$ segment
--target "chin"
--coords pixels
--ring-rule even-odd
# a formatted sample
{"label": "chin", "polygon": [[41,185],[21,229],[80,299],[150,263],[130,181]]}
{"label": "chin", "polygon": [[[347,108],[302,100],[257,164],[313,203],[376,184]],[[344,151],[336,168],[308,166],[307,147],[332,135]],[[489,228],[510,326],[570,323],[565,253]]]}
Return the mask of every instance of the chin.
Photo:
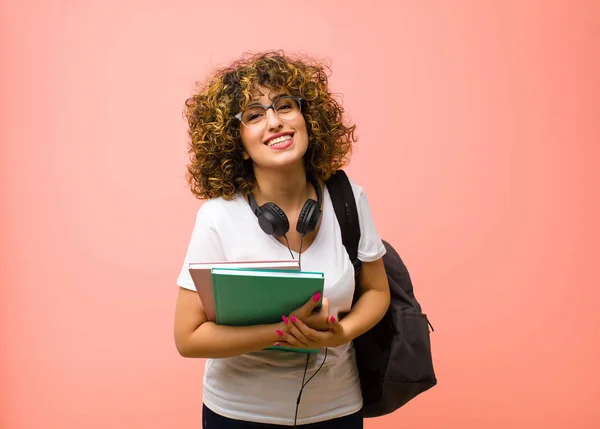
{"label": "chin", "polygon": [[295,153],[293,154],[288,154],[291,156],[285,156],[286,154],[280,154],[281,156],[276,157],[277,159],[269,158],[271,159],[265,159],[254,161],[255,167],[267,169],[283,169],[295,166],[299,164],[302,165],[304,164],[304,154],[299,154]]}

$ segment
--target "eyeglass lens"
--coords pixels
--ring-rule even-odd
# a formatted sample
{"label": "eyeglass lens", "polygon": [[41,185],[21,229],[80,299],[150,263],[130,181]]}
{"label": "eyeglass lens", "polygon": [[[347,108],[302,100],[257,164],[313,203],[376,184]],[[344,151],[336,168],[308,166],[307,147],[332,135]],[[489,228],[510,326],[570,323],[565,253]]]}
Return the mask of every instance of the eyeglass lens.
{"label": "eyeglass lens", "polygon": [[[289,97],[282,97],[276,101],[273,107],[279,117],[284,120],[291,120],[295,118],[300,111],[300,105],[296,99]],[[242,122],[249,127],[261,127],[266,121],[267,113],[264,107],[260,106],[250,106],[242,113]]]}

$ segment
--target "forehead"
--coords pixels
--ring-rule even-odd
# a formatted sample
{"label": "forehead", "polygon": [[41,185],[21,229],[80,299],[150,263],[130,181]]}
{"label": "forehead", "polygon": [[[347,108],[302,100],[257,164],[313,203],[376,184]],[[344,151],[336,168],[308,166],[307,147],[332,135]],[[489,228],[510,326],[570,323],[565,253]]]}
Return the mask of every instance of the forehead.
{"label": "forehead", "polygon": [[255,85],[251,91],[251,102],[260,102],[264,103],[272,101],[276,98],[281,95],[290,95],[290,93],[287,89],[283,88],[271,88],[261,85]]}

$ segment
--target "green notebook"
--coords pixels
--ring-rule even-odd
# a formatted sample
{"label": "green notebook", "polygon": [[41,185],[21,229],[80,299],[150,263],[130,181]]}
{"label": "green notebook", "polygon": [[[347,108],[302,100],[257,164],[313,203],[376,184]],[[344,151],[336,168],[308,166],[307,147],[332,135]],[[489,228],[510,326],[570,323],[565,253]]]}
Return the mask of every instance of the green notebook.
{"label": "green notebook", "polygon": [[[287,315],[307,302],[315,293],[320,292],[323,296],[324,282],[324,273],[280,270],[240,269],[212,268],[212,277],[216,315],[216,323],[220,325],[237,326],[247,326],[261,324],[268,324],[281,322],[282,315]],[[316,353],[319,349],[294,349],[278,346],[273,346],[268,349],[273,349],[307,353]],[[321,305],[319,301],[317,308]]]}

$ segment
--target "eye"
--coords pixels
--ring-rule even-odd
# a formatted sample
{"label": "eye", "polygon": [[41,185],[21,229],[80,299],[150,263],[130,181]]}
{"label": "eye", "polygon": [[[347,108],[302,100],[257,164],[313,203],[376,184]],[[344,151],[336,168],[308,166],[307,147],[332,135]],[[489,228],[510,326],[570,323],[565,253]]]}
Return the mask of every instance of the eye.
{"label": "eye", "polygon": [[252,109],[252,110],[246,112],[243,116],[243,118],[244,122],[249,123],[254,123],[260,121],[264,115],[264,112],[261,108],[260,110],[256,109]]}
{"label": "eye", "polygon": [[292,98],[286,97],[284,97],[277,102],[276,109],[279,112],[288,112],[292,110],[297,109],[298,105],[296,101]]}

